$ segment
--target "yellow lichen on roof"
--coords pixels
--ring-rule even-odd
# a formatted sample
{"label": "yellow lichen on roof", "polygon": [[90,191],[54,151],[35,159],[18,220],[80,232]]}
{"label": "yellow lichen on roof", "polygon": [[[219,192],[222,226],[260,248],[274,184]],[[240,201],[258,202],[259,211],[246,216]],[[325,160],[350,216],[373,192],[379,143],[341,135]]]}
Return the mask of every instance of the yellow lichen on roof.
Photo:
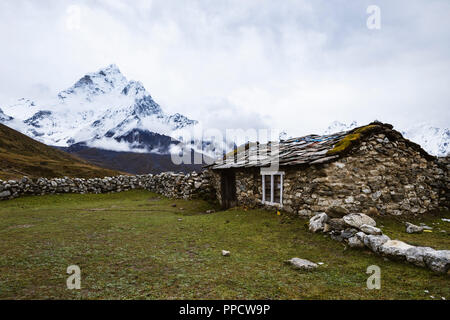
{"label": "yellow lichen on roof", "polygon": [[379,127],[378,125],[368,125],[356,129],[352,131],[338,142],[334,145],[333,149],[329,150],[326,155],[330,155],[344,152],[348,150],[351,146],[355,144],[360,140],[361,136]]}
{"label": "yellow lichen on roof", "polygon": [[354,134],[349,134],[347,135],[337,143],[334,145],[333,149],[330,150],[326,153],[329,154],[333,154],[340,153],[346,150],[351,146],[353,141],[356,141],[360,139],[360,134],[358,133]]}

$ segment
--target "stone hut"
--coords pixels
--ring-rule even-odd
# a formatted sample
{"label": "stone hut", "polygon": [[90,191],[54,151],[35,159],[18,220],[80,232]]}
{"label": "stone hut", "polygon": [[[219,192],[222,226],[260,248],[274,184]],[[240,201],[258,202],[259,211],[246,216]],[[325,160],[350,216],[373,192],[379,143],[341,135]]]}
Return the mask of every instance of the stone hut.
{"label": "stone hut", "polygon": [[418,145],[406,139],[390,125],[378,122],[346,131],[324,136],[312,135],[264,144],[256,143],[247,143],[208,167],[211,175],[211,181],[216,191],[218,200],[224,208],[240,205],[253,207],[262,205],[308,216],[335,208],[351,212],[360,212],[375,211],[381,214],[399,215],[409,213],[420,214],[436,210],[440,207],[448,207],[449,184],[448,175],[448,162],[443,162],[430,155]]}

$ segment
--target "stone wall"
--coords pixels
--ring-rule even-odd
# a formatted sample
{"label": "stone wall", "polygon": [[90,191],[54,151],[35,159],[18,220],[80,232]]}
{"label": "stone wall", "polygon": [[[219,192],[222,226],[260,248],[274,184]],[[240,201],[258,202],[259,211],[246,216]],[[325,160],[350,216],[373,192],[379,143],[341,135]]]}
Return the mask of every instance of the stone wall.
{"label": "stone wall", "polygon": [[[311,216],[319,212],[325,212],[331,207],[339,207],[348,212],[364,212],[376,210],[382,214],[398,215],[408,213],[416,213],[420,214],[443,207],[449,207],[449,192],[450,182],[448,177],[449,157],[437,160],[430,158],[407,146],[404,141],[391,141],[382,134],[378,134],[363,142],[356,151],[332,163],[303,166],[290,166],[279,169],[285,172],[283,186],[283,209],[290,212]],[[221,190],[220,171],[206,170],[199,174],[195,173],[187,174],[163,173],[156,175],[123,176],[87,179],[71,178],[40,179],[32,180],[25,177],[20,180],[0,181],[0,200],[10,199],[25,195],[37,195],[61,193],[98,193],[117,192],[139,188],[146,189],[173,198],[202,198],[221,201]],[[262,182],[259,168],[236,168],[236,194],[239,205],[252,206],[260,206],[262,197]]]}
{"label": "stone wall", "polygon": [[[319,212],[325,212],[329,208],[334,206],[341,207],[350,212],[365,212],[375,209],[382,214],[398,215],[408,213],[423,213],[437,209],[441,206],[448,206],[449,184],[448,173],[449,161],[445,160],[426,159],[421,153],[408,147],[403,140],[392,142],[383,134],[378,134],[362,142],[356,151],[332,163],[304,166],[292,166],[279,168],[285,172],[283,187],[283,209],[290,212],[311,216]],[[241,168],[236,170],[236,188],[238,203],[242,205],[261,205],[262,193],[262,186],[260,170],[256,168]],[[215,173],[212,180],[220,180],[220,175]]]}
{"label": "stone wall", "polygon": [[214,192],[210,184],[210,175],[207,171],[200,173],[193,172],[189,174],[177,173],[163,173],[155,175],[150,174],[146,175],[126,176],[125,175],[112,177],[86,179],[76,178],[55,178],[51,179],[41,178],[34,180],[25,177],[20,180],[0,181],[0,200],[4,200],[16,198],[25,195],[37,195],[71,193],[98,193],[119,192],[134,189],[145,189],[173,198],[182,198],[186,199],[199,198],[210,199],[214,197]]}

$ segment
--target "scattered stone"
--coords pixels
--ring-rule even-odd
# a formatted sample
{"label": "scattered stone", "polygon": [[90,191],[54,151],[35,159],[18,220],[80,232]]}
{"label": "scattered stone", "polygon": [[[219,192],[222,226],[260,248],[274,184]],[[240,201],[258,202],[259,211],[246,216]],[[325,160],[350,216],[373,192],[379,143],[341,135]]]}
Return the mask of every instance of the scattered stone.
{"label": "scattered stone", "polygon": [[450,250],[433,250],[435,251],[426,252],[424,255],[424,260],[427,266],[432,270],[438,273],[444,273],[444,274],[448,272],[450,267]]}
{"label": "scattered stone", "polygon": [[406,252],[406,260],[411,263],[417,266],[423,267],[427,267],[424,259],[425,255],[434,251],[436,251],[435,250],[429,247],[411,247],[413,248],[409,248]]}
{"label": "scattered stone", "polygon": [[406,259],[407,254],[407,250],[408,250],[415,247],[404,242],[397,240],[388,240],[388,241],[384,243],[381,247],[379,247],[378,251],[382,254],[395,259]]}
{"label": "scattered stone", "polygon": [[346,227],[347,229],[347,224],[345,223],[343,219],[334,218],[328,220],[327,223],[330,229],[331,230],[340,231],[345,229]]}
{"label": "scattered stone", "polygon": [[441,220],[445,222],[450,222],[450,219],[442,218]]}
{"label": "scattered stone", "polygon": [[432,230],[432,228],[423,224],[420,226],[418,226],[408,222],[406,222],[406,232],[411,234],[414,233],[421,233],[426,230]]}
{"label": "scattered stone", "polygon": [[384,235],[366,235],[364,238],[364,244],[368,247],[373,251],[377,253],[378,251],[379,253],[379,248],[385,243],[391,239],[388,236]]}
{"label": "scattered stone", "polygon": [[367,234],[374,235],[381,235],[382,233],[381,229],[378,228],[370,225],[364,224],[365,225],[361,225],[360,230],[365,233]]}
{"label": "scattered stone", "polygon": [[332,206],[328,208],[325,213],[331,218],[341,218],[349,213],[348,210],[342,207],[336,206]]}
{"label": "scattered stone", "polygon": [[364,243],[364,240],[367,235],[363,232],[357,232],[355,235],[360,241]]}
{"label": "scattered stone", "polygon": [[333,230],[331,229],[329,224],[327,222],[326,224],[325,222],[324,227],[322,231],[325,233],[328,233],[329,232]]}
{"label": "scattered stone", "polygon": [[348,243],[351,248],[363,248],[364,246],[364,244],[356,235],[348,239]]}
{"label": "scattered stone", "polygon": [[375,227],[376,226],[376,222],[370,217],[362,213],[353,213],[347,215],[343,217],[344,222],[351,226],[356,228],[359,229],[363,225],[367,225]]}
{"label": "scattered stone", "polygon": [[210,214],[215,212],[215,210],[208,210],[207,209],[206,214]]}
{"label": "scattered stone", "polygon": [[12,193],[8,190],[0,192],[0,199],[2,198],[6,198],[10,196],[11,194]]}
{"label": "scattered stone", "polygon": [[326,213],[319,213],[311,218],[309,224],[309,230],[313,232],[322,231],[326,222],[328,219],[328,217]]}
{"label": "scattered stone", "polygon": [[222,250],[222,256],[230,256],[230,251],[224,250]]}
{"label": "scattered stone", "polygon": [[342,231],[341,232],[341,237],[345,239],[347,239],[353,237],[358,231],[358,230],[351,228],[347,229],[346,229]]}
{"label": "scattered stone", "polygon": [[287,263],[291,264],[294,268],[302,270],[312,270],[318,267],[318,265],[317,264],[305,259],[297,258],[293,258],[289,260],[288,259]]}
{"label": "scattered stone", "polygon": [[336,231],[332,231],[330,235],[331,239],[335,240],[336,241],[342,242],[344,239],[343,235],[342,237],[342,232]]}

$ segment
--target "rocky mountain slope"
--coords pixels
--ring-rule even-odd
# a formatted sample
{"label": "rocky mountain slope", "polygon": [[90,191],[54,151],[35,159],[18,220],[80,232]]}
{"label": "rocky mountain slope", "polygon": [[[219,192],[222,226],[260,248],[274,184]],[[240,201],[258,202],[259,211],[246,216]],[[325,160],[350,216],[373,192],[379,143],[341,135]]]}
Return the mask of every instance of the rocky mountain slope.
{"label": "rocky mountain slope", "polygon": [[0,123],[0,179],[6,180],[19,178],[26,176],[31,178],[46,177],[61,177],[65,176],[86,178],[91,177],[101,177],[121,174],[118,171],[105,169],[98,167],[67,153],[48,146],[32,139]]}
{"label": "rocky mountain slope", "polygon": [[[48,145],[66,147],[76,143],[83,142],[89,146],[118,151],[149,152],[167,154],[172,144],[170,136],[172,131],[195,125],[197,121],[189,119],[181,114],[167,115],[153,99],[140,82],[126,80],[116,65],[111,65],[96,72],[87,74],[80,79],[71,87],[60,92],[57,97],[45,102],[36,102],[21,98],[16,104],[9,106],[2,106],[3,110],[0,114],[0,121],[31,137]],[[168,137],[162,141],[155,133]]]}

